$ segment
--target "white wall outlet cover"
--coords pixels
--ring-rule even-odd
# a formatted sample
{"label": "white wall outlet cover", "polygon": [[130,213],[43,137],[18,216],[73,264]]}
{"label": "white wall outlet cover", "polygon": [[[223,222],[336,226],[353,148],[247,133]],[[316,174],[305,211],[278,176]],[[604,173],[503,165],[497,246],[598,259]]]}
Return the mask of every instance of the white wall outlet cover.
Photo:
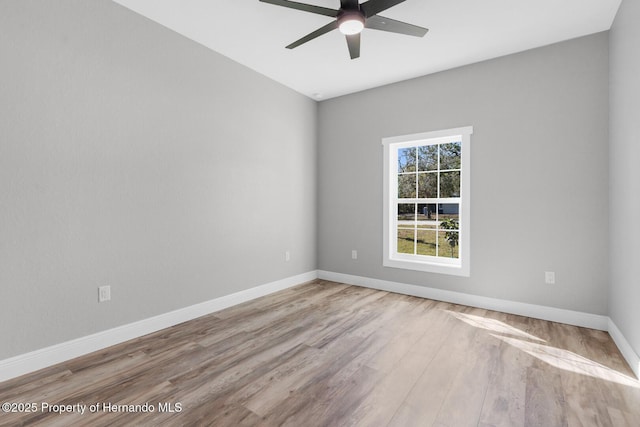
{"label": "white wall outlet cover", "polygon": [[555,272],[551,272],[547,271],[546,273],[545,271],[545,282],[548,284],[555,284]]}
{"label": "white wall outlet cover", "polygon": [[100,286],[98,289],[98,297],[99,302],[102,302],[109,301],[111,298],[110,286]]}
{"label": "white wall outlet cover", "polygon": [[358,256],[357,251],[358,250],[352,250],[352,259],[355,259],[353,260],[357,259]]}

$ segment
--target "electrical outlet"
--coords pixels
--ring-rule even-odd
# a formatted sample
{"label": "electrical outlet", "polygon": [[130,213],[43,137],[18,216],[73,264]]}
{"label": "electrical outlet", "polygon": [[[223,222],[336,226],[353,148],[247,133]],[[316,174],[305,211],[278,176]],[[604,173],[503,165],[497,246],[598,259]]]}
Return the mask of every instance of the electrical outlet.
{"label": "electrical outlet", "polygon": [[288,262],[290,261],[291,257],[290,251],[285,251],[285,261]]}
{"label": "electrical outlet", "polygon": [[351,256],[353,260],[356,260],[358,257],[357,250],[352,250]]}
{"label": "electrical outlet", "polygon": [[110,286],[100,286],[98,289],[98,301],[101,302],[105,302],[110,300],[111,298],[111,293]]}
{"label": "electrical outlet", "polygon": [[555,272],[546,271],[545,274],[545,283],[548,284],[555,284]]}

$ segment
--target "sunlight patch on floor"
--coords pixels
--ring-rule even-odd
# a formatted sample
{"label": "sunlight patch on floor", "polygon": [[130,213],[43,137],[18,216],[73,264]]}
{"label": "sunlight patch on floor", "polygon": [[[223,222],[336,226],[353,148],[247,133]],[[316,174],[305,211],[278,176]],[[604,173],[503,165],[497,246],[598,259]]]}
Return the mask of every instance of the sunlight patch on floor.
{"label": "sunlight patch on floor", "polygon": [[619,372],[570,351],[541,344],[522,340],[514,338],[491,334],[493,336],[501,340],[554,367],[579,374],[586,375],[595,378],[613,382],[623,385],[636,388],[640,388],[640,381],[634,379]]}
{"label": "sunlight patch on floor", "polygon": [[448,311],[451,315],[468,324],[474,327],[480,328],[501,334],[517,336],[523,338],[544,342],[546,341],[512,326],[498,320],[479,316],[456,312]]}
{"label": "sunlight patch on floor", "polygon": [[498,320],[485,317],[446,310],[449,314],[471,326],[490,331],[490,335],[505,342],[546,363],[557,368],[583,375],[612,382],[631,387],[640,389],[640,381],[575,353],[570,351],[542,344],[547,341]]}

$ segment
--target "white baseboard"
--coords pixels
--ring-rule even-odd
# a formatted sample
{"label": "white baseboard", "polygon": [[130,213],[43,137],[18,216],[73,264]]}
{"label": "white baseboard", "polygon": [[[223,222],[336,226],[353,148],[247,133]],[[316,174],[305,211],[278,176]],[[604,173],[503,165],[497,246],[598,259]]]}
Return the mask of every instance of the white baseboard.
{"label": "white baseboard", "polygon": [[633,371],[636,377],[640,379],[640,358],[615,324],[610,318],[608,324],[608,331],[613,340],[627,362]]}
{"label": "white baseboard", "polygon": [[594,329],[608,331],[618,348],[638,379],[640,379],[640,358],[614,323],[608,316],[597,315],[581,312],[486,297],[395,282],[320,270],[317,276],[322,279],[398,293],[497,311]]}
{"label": "white baseboard", "polygon": [[480,296],[364,277],[326,271],[312,271],[269,283],[129,324],[41,349],[0,361],[0,382],[47,367],[184,322],[263,296],[313,280],[317,278],[393,292],[514,314],[601,330],[608,331],[624,357],[638,378],[640,378],[640,359],[612,320],[605,316]]}
{"label": "white baseboard", "polygon": [[59,363],[166,328],[263,296],[318,278],[316,270],[279,280],[187,307],[139,321],[41,349],[0,361],[0,382]]}
{"label": "white baseboard", "polygon": [[318,277],[322,279],[357,285],[382,290],[458,304],[481,308],[573,325],[606,331],[608,327],[608,317],[604,316],[544,306],[473,295],[457,292],[401,283],[319,270]]}

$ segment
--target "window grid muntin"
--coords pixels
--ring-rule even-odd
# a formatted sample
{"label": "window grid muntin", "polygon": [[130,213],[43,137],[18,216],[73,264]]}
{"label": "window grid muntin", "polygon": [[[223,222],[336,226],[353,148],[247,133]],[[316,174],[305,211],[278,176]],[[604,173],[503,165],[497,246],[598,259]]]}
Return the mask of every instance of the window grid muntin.
{"label": "window grid muntin", "polygon": [[[454,263],[459,264],[462,251],[462,232],[460,228],[462,212],[461,199],[462,162],[461,155],[463,140],[462,136],[443,137],[419,141],[410,141],[405,143],[394,145],[395,169],[393,184],[393,202],[396,214],[393,220],[394,235],[393,244],[394,257],[403,258],[409,256],[421,259],[432,259],[438,262],[454,260]],[[432,229],[435,235],[435,255],[428,255],[418,254],[418,213],[418,204],[436,204],[436,228]],[[437,198],[422,198],[418,197],[408,198],[398,198],[398,176],[415,175],[413,194],[419,196],[419,174],[436,174]],[[441,145],[454,143],[460,145],[460,168],[448,169],[441,170]],[[458,246],[457,257],[451,258],[440,256],[439,239],[440,233],[447,231],[458,232]],[[458,211],[458,229],[445,229],[440,227],[439,208],[440,204],[456,204]],[[441,197],[441,174],[449,172],[459,172],[460,176],[458,184],[458,197]],[[437,169],[420,171],[420,163],[419,148],[437,145]],[[413,227],[399,226],[398,221],[398,208],[400,204],[414,204]],[[405,252],[399,252],[398,245],[399,235],[398,230],[413,230],[414,237],[413,244],[413,255]],[[415,163],[412,171],[400,172],[399,151],[411,148],[414,152]]]}

